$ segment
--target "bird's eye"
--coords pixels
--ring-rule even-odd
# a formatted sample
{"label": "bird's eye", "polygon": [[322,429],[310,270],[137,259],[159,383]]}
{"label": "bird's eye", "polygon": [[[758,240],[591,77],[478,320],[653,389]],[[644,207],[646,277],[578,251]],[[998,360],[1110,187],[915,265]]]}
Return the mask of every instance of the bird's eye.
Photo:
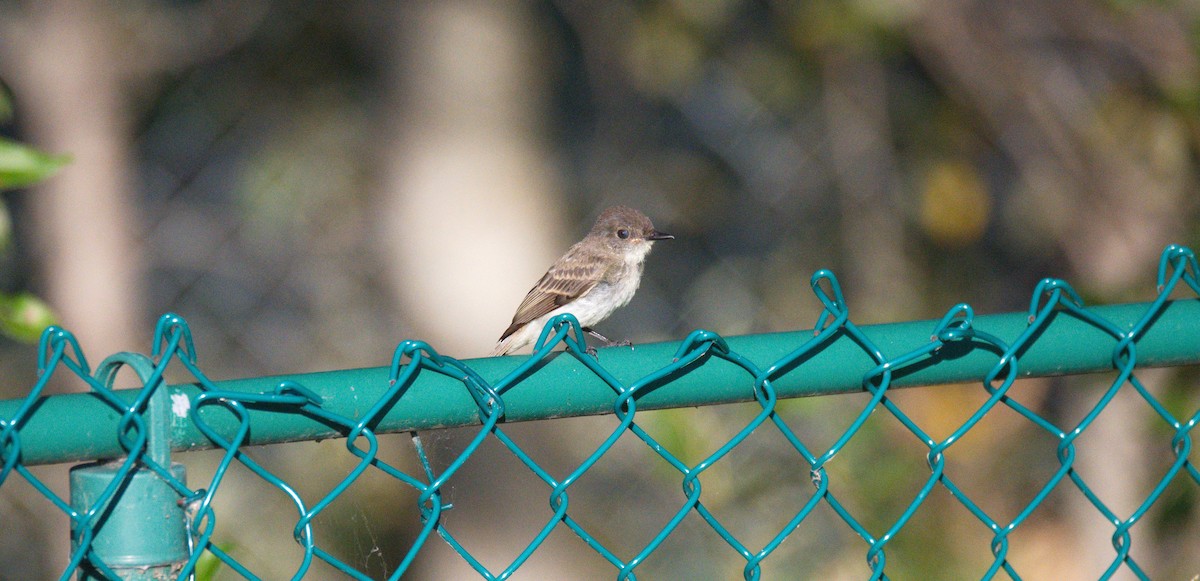
{"label": "bird's eye", "polygon": [[621,239],[627,239],[630,235],[630,231],[626,229],[619,229],[617,232],[617,236]]}

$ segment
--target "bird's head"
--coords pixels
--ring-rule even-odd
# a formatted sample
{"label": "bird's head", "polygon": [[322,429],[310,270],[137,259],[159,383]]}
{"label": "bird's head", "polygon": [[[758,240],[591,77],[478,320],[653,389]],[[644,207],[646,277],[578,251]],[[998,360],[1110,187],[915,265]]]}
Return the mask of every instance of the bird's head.
{"label": "bird's head", "polygon": [[588,235],[602,238],[606,245],[612,249],[625,251],[640,250],[643,257],[654,241],[660,240],[673,239],[673,235],[662,232],[656,229],[649,218],[638,210],[624,206],[615,206],[605,210],[598,218]]}

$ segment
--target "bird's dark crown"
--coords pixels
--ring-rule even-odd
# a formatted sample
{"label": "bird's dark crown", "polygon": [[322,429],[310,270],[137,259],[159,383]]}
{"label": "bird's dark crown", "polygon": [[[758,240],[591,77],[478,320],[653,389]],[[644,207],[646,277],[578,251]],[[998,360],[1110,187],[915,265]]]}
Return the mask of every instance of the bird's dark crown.
{"label": "bird's dark crown", "polygon": [[650,241],[673,238],[673,236],[657,231],[650,219],[638,210],[625,206],[615,206],[607,209],[601,213],[589,234],[608,236],[623,239],[636,238]]}

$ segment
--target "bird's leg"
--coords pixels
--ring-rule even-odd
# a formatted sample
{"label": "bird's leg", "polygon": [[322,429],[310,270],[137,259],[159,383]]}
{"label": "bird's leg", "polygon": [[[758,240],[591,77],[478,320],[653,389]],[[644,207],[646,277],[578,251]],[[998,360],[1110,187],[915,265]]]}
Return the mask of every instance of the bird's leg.
{"label": "bird's leg", "polygon": [[593,329],[589,327],[583,327],[583,331],[602,341],[606,347],[617,346],[631,346],[632,344],[629,340],[613,341]]}

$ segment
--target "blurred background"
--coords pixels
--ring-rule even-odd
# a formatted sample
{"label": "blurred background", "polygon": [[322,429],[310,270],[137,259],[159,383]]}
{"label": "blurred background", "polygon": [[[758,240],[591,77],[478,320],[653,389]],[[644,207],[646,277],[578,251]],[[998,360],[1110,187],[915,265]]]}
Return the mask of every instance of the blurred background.
{"label": "blurred background", "polygon": [[[1068,279],[1090,304],[1150,300],[1159,254],[1167,243],[1200,243],[1198,148],[1200,141],[1200,5],[1191,2],[898,0],[553,2],[454,0],[437,2],[0,0],[0,77],[9,120],[0,133],[72,161],[48,181],[3,195],[13,229],[0,268],[4,290],[30,290],[46,302],[94,363],[117,350],[148,352],[155,319],[170,310],[190,322],[202,368],[215,379],[386,365],[397,342],[416,337],[459,359],[485,356],[528,289],[605,206],[637,206],[677,239],[655,245],[638,297],[599,327],[606,335],[640,342],[678,340],[697,327],[728,335],[811,328],[820,309],[807,284],[813,270],[834,269],[858,324],[939,317],[958,301],[985,313],[1026,310],[1035,282],[1046,276]],[[546,488],[497,445],[476,456],[453,485],[446,525],[494,571],[504,568],[549,517]],[[572,513],[624,559],[636,554],[680,505],[679,477],[634,440],[617,448],[573,490]],[[812,493],[806,465],[774,434],[761,433],[705,475],[705,501],[753,546],[764,545]],[[1054,439],[1011,412],[997,412],[950,450],[949,468],[995,520],[1012,520],[1058,468]],[[1079,471],[1122,519],[1138,506],[1170,465],[1170,431],[1126,388],[1079,443]],[[924,446],[888,414],[878,413],[830,469],[835,492],[876,536],[884,533],[928,477]],[[1061,486],[1014,535],[1010,558],[1025,579],[1095,579],[1113,561],[1112,528],[1077,489]],[[323,547],[377,578],[394,571],[418,528],[411,491],[378,477],[360,482],[315,523]],[[891,578],[961,579],[981,576],[992,561],[987,528],[940,488],[887,549]],[[216,539],[265,579],[288,578],[301,557],[289,535],[296,518],[278,493],[242,473],[219,500]],[[0,571],[13,578],[55,578],[67,559],[66,517],[10,479],[1,493]],[[1200,571],[1197,487],[1177,480],[1136,530],[1132,553],[1154,578],[1188,578]],[[865,545],[826,506],[763,565],[765,578],[866,578]],[[637,570],[647,578],[738,579],[743,560],[691,516],[680,531]],[[510,432],[558,477],[574,468],[617,424],[611,417],[512,425]],[[756,408],[729,406],[638,415],[690,460],[702,459],[749,420]],[[250,449],[315,501],[350,469],[339,441]],[[1112,376],[1023,382],[1015,398],[1068,429],[1086,415]],[[894,400],[936,438],[948,436],[986,397],[979,385],[896,392]],[[614,570],[569,532],[557,532],[515,578],[612,578]],[[788,402],[780,409],[815,450],[831,444],[868,399],[849,396]],[[1179,418],[1200,406],[1195,368],[1140,374]],[[21,397],[35,381],[35,347],[6,339],[0,345],[4,397]],[[439,540],[431,538],[411,577],[464,578],[472,571]],[[429,433],[435,458],[448,465],[473,432]],[[184,456],[192,486],[203,486],[217,455]],[[389,460],[416,469],[406,435],[384,438]],[[38,469],[65,494],[65,466]],[[332,568],[317,566],[307,579],[341,578]]]}

